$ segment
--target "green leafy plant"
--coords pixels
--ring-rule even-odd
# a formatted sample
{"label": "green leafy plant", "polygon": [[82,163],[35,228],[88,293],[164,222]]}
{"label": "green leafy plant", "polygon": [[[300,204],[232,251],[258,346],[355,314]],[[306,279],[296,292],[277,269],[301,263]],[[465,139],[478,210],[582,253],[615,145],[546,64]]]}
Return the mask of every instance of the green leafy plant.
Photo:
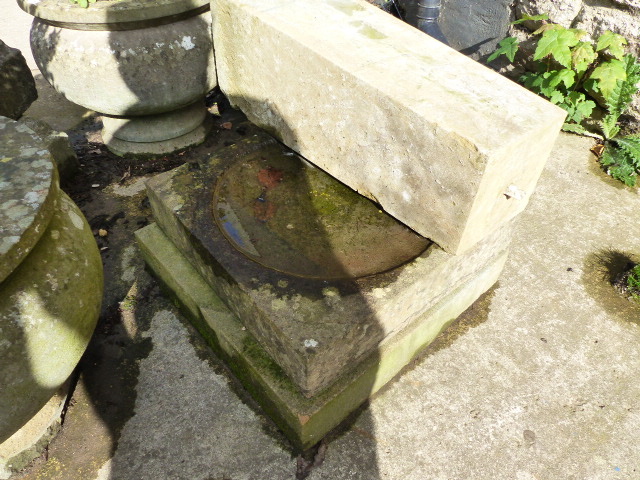
{"label": "green leafy plant", "polygon": [[[567,117],[562,130],[581,134],[588,133],[583,124],[585,119],[592,119],[598,103],[605,109],[605,117],[599,122],[602,144],[600,160],[609,175],[633,187],[640,172],[640,135],[618,136],[620,132],[619,119],[629,108],[640,81],[640,64],[635,56],[625,53],[626,38],[607,30],[594,41],[589,40],[584,30],[566,28],[548,21],[548,15],[526,16],[512,23],[517,24],[527,21],[542,21],[541,25],[533,34],[539,36],[532,59],[534,70],[523,75],[520,80],[524,86],[567,111]],[[520,46],[519,41],[513,37],[507,37],[499,43],[498,48],[486,61],[490,62],[503,54],[513,63]]]}
{"label": "green leafy plant", "polygon": [[627,278],[627,289],[632,298],[636,300],[636,301],[640,301],[640,264],[636,264],[630,271]]}

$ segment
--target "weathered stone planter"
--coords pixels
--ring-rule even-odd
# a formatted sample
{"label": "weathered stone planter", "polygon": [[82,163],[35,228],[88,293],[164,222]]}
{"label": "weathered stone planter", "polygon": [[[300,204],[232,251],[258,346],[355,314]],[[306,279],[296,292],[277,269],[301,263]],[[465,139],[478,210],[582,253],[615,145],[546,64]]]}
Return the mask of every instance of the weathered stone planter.
{"label": "weathered stone planter", "polygon": [[84,9],[65,0],[44,0],[34,4],[26,0],[18,0],[19,6],[35,17],[31,33],[31,45],[37,64],[45,78],[60,92],[73,102],[104,114],[103,138],[110,150],[118,154],[155,154],[166,153],[202,142],[207,132],[206,112],[203,102],[204,95],[217,85],[210,29],[209,0],[160,0],[152,2],[137,0],[100,1]]}
{"label": "weathered stone planter", "polygon": [[12,457],[32,448],[40,439],[27,436],[27,444],[17,445],[26,435],[17,435],[56,393],[69,377],[87,346],[98,319],[103,289],[102,266],[99,253],[89,226],[78,208],[58,187],[58,174],[43,141],[24,124],[0,117],[0,201],[0,479],[11,467]]}

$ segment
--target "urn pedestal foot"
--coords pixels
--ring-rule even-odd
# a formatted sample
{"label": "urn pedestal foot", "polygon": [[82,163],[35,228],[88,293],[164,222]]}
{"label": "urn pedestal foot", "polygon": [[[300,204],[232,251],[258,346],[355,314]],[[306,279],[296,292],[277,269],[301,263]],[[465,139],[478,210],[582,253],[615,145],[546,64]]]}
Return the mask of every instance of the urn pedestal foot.
{"label": "urn pedestal foot", "polygon": [[133,155],[155,155],[171,153],[177,150],[202,143],[211,127],[211,120],[201,100],[190,105],[173,111],[152,115],[124,117],[110,116],[103,116],[103,128],[102,133],[103,141],[109,150],[113,153],[120,156]]}

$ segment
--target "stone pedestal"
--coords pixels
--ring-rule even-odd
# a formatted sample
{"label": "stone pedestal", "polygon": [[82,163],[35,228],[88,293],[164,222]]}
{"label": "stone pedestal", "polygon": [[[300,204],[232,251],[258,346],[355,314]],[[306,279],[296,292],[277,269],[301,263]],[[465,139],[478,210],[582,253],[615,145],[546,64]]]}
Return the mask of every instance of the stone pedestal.
{"label": "stone pedestal", "polygon": [[151,2],[127,0],[97,2],[86,10],[65,0],[44,0],[35,4],[25,0],[17,0],[20,6],[35,17],[31,33],[31,44],[35,59],[44,77],[71,101],[106,115],[103,134],[105,143],[115,154],[163,154],[203,142],[210,125],[205,119],[204,95],[217,85],[210,27],[211,23],[208,1],[163,0]]}
{"label": "stone pedestal", "polygon": [[302,0],[216,0],[212,5],[215,51],[221,89],[252,121],[275,135],[292,150],[252,127],[245,139],[200,161],[160,175],[148,182],[148,192],[156,223],[137,233],[146,262],[182,305],[205,337],[228,363],[254,397],[299,447],[310,447],[385,384],[498,279],[507,256],[512,219],[525,208],[567,113],[361,0],[306,1]]}
{"label": "stone pedestal", "polygon": [[267,135],[253,128],[245,140],[216,152],[196,166],[186,165],[149,180],[147,187],[157,224],[137,234],[147,263],[185,307],[205,336],[230,362],[236,374],[297,445],[310,447],[389,380],[443,329],[496,281],[508,253],[509,225],[498,230],[463,255],[450,255],[379,210],[377,206],[311,165]]}
{"label": "stone pedestal", "polygon": [[[6,451],[4,442],[22,429],[65,383],[76,366],[90,339],[98,318],[103,290],[102,266],[98,249],[90,229],[78,207],[59,189],[57,172],[44,142],[24,124],[0,116],[0,150],[3,156],[0,160],[0,386],[0,452]],[[8,458],[0,458],[0,466],[5,467]],[[12,457],[18,454],[11,448]]]}

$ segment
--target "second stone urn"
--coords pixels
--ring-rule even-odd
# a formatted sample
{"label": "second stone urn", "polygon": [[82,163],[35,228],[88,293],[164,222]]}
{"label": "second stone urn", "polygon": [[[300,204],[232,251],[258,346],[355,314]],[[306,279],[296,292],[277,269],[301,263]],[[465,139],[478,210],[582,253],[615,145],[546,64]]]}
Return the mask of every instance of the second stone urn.
{"label": "second stone urn", "polygon": [[110,150],[118,155],[137,154],[164,154],[202,142],[209,128],[203,96],[217,85],[211,35],[211,19],[208,0],[156,0],[152,2],[137,0],[98,1],[85,9],[66,0],[18,0],[20,7],[35,17],[31,32],[31,45],[34,57],[44,77],[70,101],[104,114],[103,140]]}

